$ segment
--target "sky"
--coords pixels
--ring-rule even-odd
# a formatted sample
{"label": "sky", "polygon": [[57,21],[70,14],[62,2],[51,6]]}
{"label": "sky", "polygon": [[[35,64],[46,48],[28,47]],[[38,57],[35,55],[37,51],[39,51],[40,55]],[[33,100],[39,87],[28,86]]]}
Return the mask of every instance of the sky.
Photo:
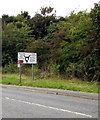
{"label": "sky", "polygon": [[87,12],[88,11],[92,10],[90,9],[94,7],[94,3],[98,3],[100,0],[1,0],[0,5],[0,16],[1,18],[3,14],[8,14],[10,16],[16,16],[22,12],[20,11],[28,11],[29,15],[32,17],[34,16],[37,11],[39,13],[40,12],[40,8],[43,7],[49,6],[54,8],[55,11],[56,9],[56,15],[59,16],[64,16],[62,17],[68,16],[71,12],[71,11],[75,10],[75,12],[82,11],[86,10],[87,8]]}

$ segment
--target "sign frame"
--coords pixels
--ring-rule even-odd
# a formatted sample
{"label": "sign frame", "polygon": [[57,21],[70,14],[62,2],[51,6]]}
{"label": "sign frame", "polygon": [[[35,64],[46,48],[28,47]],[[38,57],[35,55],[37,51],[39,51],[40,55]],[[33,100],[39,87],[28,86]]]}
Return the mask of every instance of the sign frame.
{"label": "sign frame", "polygon": [[23,52],[18,52],[18,64],[37,64],[37,53],[33,53]]}
{"label": "sign frame", "polygon": [[32,64],[32,80],[34,80],[34,64],[37,64],[37,53],[33,53],[23,52],[18,52],[18,65],[20,77],[20,84],[21,82],[22,67],[22,64]]}

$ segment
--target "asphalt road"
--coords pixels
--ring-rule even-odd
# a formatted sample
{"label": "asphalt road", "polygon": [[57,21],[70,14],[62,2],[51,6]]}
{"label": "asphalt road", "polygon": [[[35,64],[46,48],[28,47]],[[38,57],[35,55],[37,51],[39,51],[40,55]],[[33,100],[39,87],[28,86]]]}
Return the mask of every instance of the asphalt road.
{"label": "asphalt road", "polygon": [[40,90],[32,89],[26,89],[15,87],[3,87],[2,90],[2,118],[98,118],[98,100],[89,99],[85,99],[80,97],[67,96],[55,94],[51,94],[46,92],[41,91],[41,88]]}

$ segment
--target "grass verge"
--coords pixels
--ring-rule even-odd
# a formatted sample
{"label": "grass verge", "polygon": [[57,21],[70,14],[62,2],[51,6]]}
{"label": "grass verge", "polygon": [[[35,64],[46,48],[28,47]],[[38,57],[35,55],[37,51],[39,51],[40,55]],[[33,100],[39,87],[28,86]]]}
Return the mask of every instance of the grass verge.
{"label": "grass verge", "polygon": [[0,80],[0,83],[5,84],[17,85],[28,86],[36,87],[49,88],[63,89],[66,90],[80,91],[87,92],[96,93],[100,93],[100,90],[98,89],[100,86],[100,85],[97,85],[96,82],[91,82],[83,81],[76,79],[67,80],[63,79],[52,78],[46,79],[40,79],[32,81],[31,78],[24,75],[22,75],[22,79],[21,84],[19,78],[19,74],[3,74],[2,76],[2,80]]}

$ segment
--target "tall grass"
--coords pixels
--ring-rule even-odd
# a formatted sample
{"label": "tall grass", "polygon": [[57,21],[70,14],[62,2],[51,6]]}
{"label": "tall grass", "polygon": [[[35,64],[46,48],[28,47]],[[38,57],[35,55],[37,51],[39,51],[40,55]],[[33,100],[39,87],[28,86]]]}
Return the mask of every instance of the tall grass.
{"label": "tall grass", "polygon": [[71,79],[66,79],[59,77],[59,74],[58,76],[51,72],[46,71],[42,71],[38,69],[37,65],[34,66],[34,71],[35,79],[36,80],[32,81],[32,69],[30,65],[23,65],[22,68],[22,79],[20,84],[20,81],[19,70],[17,66],[17,65],[10,64],[4,67],[6,68],[3,68],[2,81],[0,78],[0,83],[6,84],[19,85],[30,86],[35,87],[52,88],[62,89],[67,90],[82,91],[87,92],[100,93],[100,90],[98,89],[100,86],[99,84],[98,86],[96,82],[89,82],[80,80],[75,78]]}
{"label": "tall grass", "polygon": [[32,81],[31,77],[24,75],[22,75],[22,79],[21,84],[19,78],[19,74],[3,74],[2,77],[2,81],[0,81],[1,83],[6,84],[19,85],[30,86],[35,87],[50,88],[54,88],[67,90],[80,91],[89,92],[96,93],[100,93],[100,90],[97,88],[100,87],[100,85],[97,85],[96,82],[90,82],[82,81],[78,79],[74,78],[76,79],[67,80],[67,79],[54,78],[42,79],[37,79],[33,81]]}

